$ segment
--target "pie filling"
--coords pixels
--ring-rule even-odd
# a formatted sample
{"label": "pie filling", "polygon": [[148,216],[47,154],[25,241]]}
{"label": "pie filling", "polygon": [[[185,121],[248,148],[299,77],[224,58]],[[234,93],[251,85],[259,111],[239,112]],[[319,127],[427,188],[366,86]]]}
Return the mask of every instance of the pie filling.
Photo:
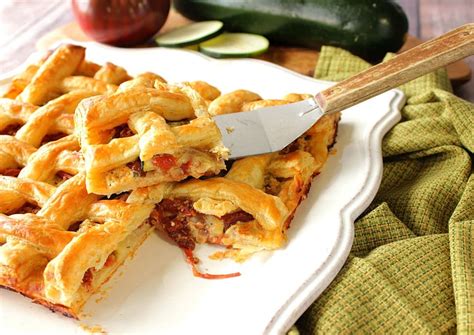
{"label": "pie filling", "polygon": [[[122,262],[129,253],[129,249],[134,247],[126,240],[136,232],[142,232],[146,231],[150,228],[152,228],[150,220],[148,219],[140,224],[133,232],[118,244],[117,249],[111,252],[106,259],[102,266],[89,268],[84,274],[81,283],[82,287],[88,291],[93,291],[100,282],[100,281],[109,277],[104,277],[102,271],[114,270]],[[85,221],[78,221],[71,225],[68,230],[78,232],[78,233],[87,232],[89,223],[87,225]],[[114,199],[118,199],[125,201],[129,194],[127,193],[121,193],[123,194],[116,195]],[[143,226],[149,227],[147,229]],[[98,222],[93,224],[99,224]],[[134,243],[132,237],[132,243]]]}
{"label": "pie filling", "polygon": [[160,170],[167,173],[172,169],[177,168],[181,170],[185,174],[189,174],[191,166],[192,166],[192,162],[191,158],[189,154],[185,154],[178,158],[172,155],[168,154],[160,154],[154,156],[151,161],[144,162],[144,168],[146,171],[153,170]]}
{"label": "pie filling", "polygon": [[101,199],[116,200],[120,200],[124,202],[126,202],[130,194],[130,192],[121,192],[123,193],[119,193],[113,194],[109,196],[105,196]]}
{"label": "pie filling", "polygon": [[60,132],[59,133],[49,134],[48,134],[42,138],[41,145],[43,145],[49,142],[52,142],[62,138],[68,135],[68,134]]}
{"label": "pie filling", "polygon": [[184,252],[188,261],[191,265],[195,276],[207,279],[220,279],[233,277],[241,275],[238,273],[234,273],[218,275],[203,273],[197,269],[198,259],[192,255],[197,243],[222,244],[222,239],[227,230],[234,225],[240,222],[248,222],[255,219],[252,215],[240,209],[226,214],[219,217],[214,215],[204,214],[197,211],[194,207],[194,202],[186,198],[175,198],[173,199],[165,199],[155,206],[155,208],[152,212],[149,220],[157,229],[166,233],[168,237],[174,241]]}
{"label": "pie filling", "polygon": [[23,126],[19,124],[12,124],[10,125],[9,125],[2,130],[1,129],[0,134],[5,135],[15,136],[16,132]]}
{"label": "pie filling", "polygon": [[0,172],[0,176],[1,175],[13,177],[18,177],[19,174],[21,170],[20,168],[8,168]]}
{"label": "pie filling", "polygon": [[38,206],[34,204],[30,203],[25,203],[22,207],[15,211],[16,214],[36,214],[41,208]]}
{"label": "pie filling", "polygon": [[134,132],[129,128],[127,124],[124,124],[120,126],[114,128],[113,134],[113,138],[120,138],[129,137],[134,135]]}
{"label": "pie filling", "polygon": [[161,154],[153,156],[152,160],[144,162],[138,159],[125,165],[132,170],[134,177],[146,177],[147,172],[158,171],[170,180],[181,180],[193,174],[193,171],[199,170],[196,162],[191,160],[191,155],[185,154],[179,158],[169,154]]}
{"label": "pie filling", "polygon": [[73,175],[63,171],[58,171],[54,176],[52,183],[53,185],[58,186],[64,182],[72,177],[73,177]]}
{"label": "pie filling", "polygon": [[264,186],[264,192],[268,194],[276,196],[280,193],[282,186],[282,182],[286,181],[285,180],[284,178],[277,178],[273,176],[269,175],[265,175]]}
{"label": "pie filling", "polygon": [[[90,290],[93,288],[92,285],[94,278],[95,273],[101,269],[97,270],[94,268],[89,268],[84,274],[82,281],[82,285],[88,290]],[[106,268],[111,266],[116,262],[117,258],[116,252],[114,251],[109,255],[104,264],[103,268]]]}
{"label": "pie filling", "polygon": [[[189,176],[199,177],[206,174],[201,165],[202,165],[199,159],[193,159],[193,157],[201,157],[205,155],[208,161],[210,156],[215,156],[212,153],[192,148],[189,149],[174,155],[168,153],[158,154],[154,155],[150,160],[143,161],[138,158],[135,161],[127,163],[126,166],[132,170],[134,177],[145,177],[147,172],[158,171],[170,180],[181,180]],[[114,128],[113,138],[118,138],[129,137],[134,135],[133,131],[126,124]],[[215,158],[215,162],[218,163],[218,158]],[[210,173],[210,175],[215,175],[214,173]]]}
{"label": "pie filling", "polygon": [[160,230],[165,232],[181,249],[194,250],[196,243],[204,243],[221,244],[221,240],[226,231],[232,226],[240,222],[248,222],[255,219],[251,214],[239,209],[235,211],[224,215],[220,217],[214,215],[204,214],[197,211],[194,207],[194,201],[184,198],[175,198],[173,199],[165,199],[156,205],[151,215],[152,223]]}

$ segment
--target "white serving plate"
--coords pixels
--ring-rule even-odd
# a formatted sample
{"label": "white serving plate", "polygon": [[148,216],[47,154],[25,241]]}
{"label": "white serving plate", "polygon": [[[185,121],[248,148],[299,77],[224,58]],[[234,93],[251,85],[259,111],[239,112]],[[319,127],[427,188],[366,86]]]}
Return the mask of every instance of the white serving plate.
{"label": "white serving plate", "polygon": [[[289,230],[287,246],[280,250],[257,254],[242,265],[229,261],[210,261],[204,255],[215,249],[207,246],[200,247],[201,269],[214,273],[242,272],[242,276],[223,280],[207,280],[194,277],[180,250],[154,234],[144,243],[135,256],[119,269],[106,286],[105,293],[93,296],[86,305],[83,319],[78,322],[53,313],[16,293],[0,289],[0,325],[4,334],[46,333],[51,334],[79,334],[84,332],[84,325],[91,326],[98,325],[108,333],[165,334],[277,334],[285,332],[330,283],[344,264],[352,244],[354,221],[373,199],[379,186],[382,173],[381,141],[383,136],[400,118],[399,110],[404,100],[401,91],[393,90],[344,111],[340,124],[336,146],[321,174],[315,178],[307,199],[299,207]],[[223,93],[242,88],[257,92],[265,98],[278,98],[290,92],[315,93],[332,84],[304,76],[260,60],[214,60],[195,52],[163,48],[143,49],[121,49],[87,42],[87,59],[100,63],[109,61],[124,67],[132,74],[148,71],[156,72],[171,82],[189,80],[204,80],[219,88]]]}

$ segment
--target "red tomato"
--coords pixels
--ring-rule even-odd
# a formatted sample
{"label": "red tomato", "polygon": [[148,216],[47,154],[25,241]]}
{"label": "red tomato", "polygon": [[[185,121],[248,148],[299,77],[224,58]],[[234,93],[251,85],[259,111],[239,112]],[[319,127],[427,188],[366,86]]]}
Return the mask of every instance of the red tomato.
{"label": "red tomato", "polygon": [[96,41],[121,46],[130,46],[146,42],[148,40],[156,34],[166,21],[170,7],[170,0],[72,0],[72,8],[75,16],[80,26],[85,33]]}
{"label": "red tomato", "polygon": [[192,163],[193,162],[189,161],[181,165],[181,168],[184,174],[189,174],[189,171],[191,167]]}
{"label": "red tomato", "polygon": [[156,166],[160,168],[162,170],[166,172],[176,165],[176,159],[174,156],[167,154],[164,154],[160,155],[155,155],[152,159],[152,163]]}

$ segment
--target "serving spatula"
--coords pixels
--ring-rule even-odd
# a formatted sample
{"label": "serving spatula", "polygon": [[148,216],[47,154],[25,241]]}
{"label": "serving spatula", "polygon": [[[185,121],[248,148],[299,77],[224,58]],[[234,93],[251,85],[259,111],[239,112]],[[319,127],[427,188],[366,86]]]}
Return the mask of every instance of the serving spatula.
{"label": "serving spatula", "polygon": [[474,23],[470,23],[417,46],[373,67],[320,92],[314,97],[295,103],[258,109],[253,111],[227,114],[215,116],[214,119],[222,134],[224,144],[230,151],[230,159],[278,151],[282,149],[304,133],[325,114],[338,112],[441,67],[474,54]]}

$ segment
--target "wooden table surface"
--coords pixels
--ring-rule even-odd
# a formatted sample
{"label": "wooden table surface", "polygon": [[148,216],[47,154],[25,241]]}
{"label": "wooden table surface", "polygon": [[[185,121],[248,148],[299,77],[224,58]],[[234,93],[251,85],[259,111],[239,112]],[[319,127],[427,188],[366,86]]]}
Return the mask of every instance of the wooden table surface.
{"label": "wooden table surface", "polygon": [[[456,27],[467,23],[474,22],[474,0],[398,0],[408,15],[410,27],[410,33],[424,40],[430,39],[446,32]],[[474,103],[474,79],[454,90],[456,94]],[[474,71],[474,55],[465,60]]]}
{"label": "wooden table surface", "polygon": [[[74,18],[70,9],[70,2],[66,0],[0,0],[0,74],[13,69],[25,60],[35,47],[36,41],[50,31],[71,22]],[[410,33],[422,39],[429,39],[445,32],[457,26],[470,22],[474,22],[474,0],[398,0],[405,10],[409,18],[410,24]],[[474,102],[474,80],[471,81],[455,89],[457,95]],[[466,60],[474,71],[474,56]]]}

